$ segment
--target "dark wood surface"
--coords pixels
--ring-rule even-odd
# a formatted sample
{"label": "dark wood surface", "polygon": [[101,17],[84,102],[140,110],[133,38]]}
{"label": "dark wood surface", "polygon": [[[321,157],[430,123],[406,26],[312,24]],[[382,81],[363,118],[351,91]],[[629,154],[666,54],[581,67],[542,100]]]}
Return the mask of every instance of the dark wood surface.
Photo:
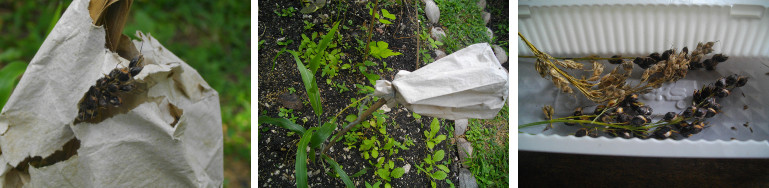
{"label": "dark wood surface", "polygon": [[634,157],[587,155],[518,151],[518,177],[519,187],[769,187],[769,159],[718,159],[696,158],[668,158]]}

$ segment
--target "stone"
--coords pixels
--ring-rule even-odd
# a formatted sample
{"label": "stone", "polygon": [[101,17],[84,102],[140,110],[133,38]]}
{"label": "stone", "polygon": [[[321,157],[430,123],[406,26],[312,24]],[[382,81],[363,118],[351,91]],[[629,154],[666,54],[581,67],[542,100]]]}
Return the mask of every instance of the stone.
{"label": "stone", "polygon": [[477,6],[482,10],[485,9],[485,8],[487,4],[486,0],[480,0],[477,2]]}
{"label": "stone", "polygon": [[489,22],[491,17],[491,14],[488,12],[484,11],[482,14],[482,17],[484,21],[484,22],[486,26]]}
{"label": "stone", "polygon": [[384,105],[380,107],[379,110],[382,110],[386,113],[391,111],[391,109],[392,108],[388,107],[388,105]]}
{"label": "stone", "polygon": [[507,62],[508,58],[508,57],[504,49],[497,45],[492,45],[493,50],[496,56],[499,61],[500,64]]}
{"label": "stone", "polygon": [[464,167],[468,167],[465,164],[468,158],[472,157],[473,148],[471,143],[463,138],[459,138],[458,141],[457,147],[460,159],[460,165],[461,163]]}
{"label": "stone", "polygon": [[431,37],[437,41],[442,42],[443,42],[444,37],[446,37],[446,33],[445,32],[442,28],[438,27],[432,27],[431,32]]}
{"label": "stone", "polygon": [[447,54],[441,50],[435,50],[436,57],[435,60],[441,59],[442,58],[446,56],[447,56]]}
{"label": "stone", "polygon": [[437,24],[440,17],[440,11],[438,7],[433,0],[425,0],[425,12],[428,19],[432,24]]}
{"label": "stone", "polygon": [[464,134],[467,128],[468,124],[468,120],[466,119],[462,119],[458,120],[455,120],[454,123],[455,127],[454,132],[454,136],[457,137]]}
{"label": "stone", "polygon": [[278,97],[278,101],[285,107],[289,109],[301,110],[303,106],[301,101],[300,101],[298,96],[295,94],[284,93]]}
{"label": "stone", "polygon": [[403,166],[404,172],[405,170],[404,174],[408,174],[410,171],[411,165],[407,163],[407,164]]}
{"label": "stone", "polygon": [[489,37],[489,39],[493,39],[493,35],[494,37],[493,32],[490,28],[488,28],[487,26],[487,34]]}
{"label": "stone", "polygon": [[458,176],[459,182],[459,188],[477,188],[478,186],[476,180],[474,176],[468,169],[462,168],[459,173],[459,178]]}

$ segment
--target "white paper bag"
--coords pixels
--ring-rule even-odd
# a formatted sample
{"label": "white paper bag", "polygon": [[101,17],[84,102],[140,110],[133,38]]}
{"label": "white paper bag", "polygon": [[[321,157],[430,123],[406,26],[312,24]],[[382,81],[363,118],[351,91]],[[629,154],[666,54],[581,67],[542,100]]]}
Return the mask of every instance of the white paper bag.
{"label": "white paper bag", "polygon": [[396,75],[393,81],[378,80],[375,87],[375,96],[383,97],[388,100],[388,106],[394,106],[396,101],[418,114],[454,120],[471,118],[482,119],[492,119],[504,105],[508,95],[508,74],[498,61],[488,43],[481,43],[472,45],[451,54],[413,72],[401,70]]}
{"label": "white paper bag", "polygon": [[[78,102],[95,82],[114,68],[128,66],[128,61],[105,48],[105,29],[92,25],[87,0],[75,0],[68,8],[28,66],[26,71],[0,114],[0,185],[6,187],[221,187],[223,179],[223,141],[218,93],[209,86],[196,71],[151,37],[137,32],[143,41],[133,41],[136,47],[141,47],[145,65],[141,73],[135,76],[137,87],[132,93],[133,99],[124,101],[121,107],[123,111],[96,123],[73,123],[78,114]],[[27,173],[14,167],[26,165],[23,160],[34,157],[47,158],[70,141],[80,141],[75,154],[65,160],[39,167],[29,166]]]}

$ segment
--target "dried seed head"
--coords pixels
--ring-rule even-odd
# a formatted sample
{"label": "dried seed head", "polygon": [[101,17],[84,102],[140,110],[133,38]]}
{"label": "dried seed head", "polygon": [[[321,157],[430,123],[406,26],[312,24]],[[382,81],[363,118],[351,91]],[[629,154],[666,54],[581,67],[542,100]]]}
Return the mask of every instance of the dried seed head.
{"label": "dried seed head", "polygon": [[667,121],[671,121],[676,118],[678,117],[677,113],[673,112],[668,112],[668,114],[667,112],[663,118],[663,120]]}

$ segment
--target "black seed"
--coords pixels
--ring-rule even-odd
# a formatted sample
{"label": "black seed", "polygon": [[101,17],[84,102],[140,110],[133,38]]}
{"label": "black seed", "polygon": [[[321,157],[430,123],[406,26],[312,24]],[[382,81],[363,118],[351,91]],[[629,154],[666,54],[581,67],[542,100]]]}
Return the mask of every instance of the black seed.
{"label": "black seed", "polygon": [[705,116],[706,118],[710,118],[714,116],[718,113],[715,109],[711,108],[709,108],[708,107],[707,112]]}
{"label": "black seed", "polygon": [[704,118],[707,112],[707,109],[703,108],[698,108],[697,111],[694,112],[694,117],[699,118]]}
{"label": "black seed", "polygon": [[641,126],[647,123],[648,121],[648,119],[642,115],[638,115],[632,118],[634,119],[631,120],[631,124],[637,126]]}
{"label": "black seed", "polygon": [[120,73],[120,71],[117,67],[116,69],[114,69],[109,73],[109,77],[112,78],[117,78]]}
{"label": "black seed", "polygon": [[723,78],[719,78],[718,81],[717,79],[714,85],[718,88],[723,88],[727,86],[726,81],[726,79],[722,77]]}
{"label": "black seed", "polygon": [[738,80],[738,75],[734,74],[729,76],[726,79],[726,84],[729,86],[736,84]]}
{"label": "black seed", "polygon": [[721,63],[719,62],[725,62],[728,58],[728,57],[722,54],[716,54],[710,59],[713,59],[713,61]]}
{"label": "black seed", "polygon": [[130,67],[136,67],[136,65],[137,65],[139,61],[141,56],[138,56],[134,58],[130,61],[129,66]]}
{"label": "black seed", "polygon": [[108,91],[113,93],[116,92],[117,92],[118,88],[119,87],[115,84],[112,84],[108,85],[107,89]]}
{"label": "black seed", "polygon": [[702,68],[703,68],[703,64],[701,62],[697,61],[698,62],[690,62],[689,69],[692,70],[696,70]]}
{"label": "black seed", "polygon": [[647,57],[654,59],[657,62],[661,61],[662,59],[659,53],[655,52],[651,54]]}
{"label": "black seed", "polygon": [[708,98],[705,102],[705,106],[708,107],[712,108],[718,106],[718,104],[715,99],[715,98],[710,97],[712,98]]}
{"label": "black seed", "polygon": [[133,90],[134,86],[133,84],[127,84],[120,87],[121,92],[122,91],[127,91],[125,92]]}
{"label": "black seed", "polygon": [[587,135],[588,133],[587,129],[583,128],[579,129],[575,134],[576,137],[582,137]]}
{"label": "black seed", "polygon": [[129,72],[120,72],[122,73],[118,75],[118,78],[120,82],[125,82],[129,80],[131,76],[130,77]]}
{"label": "black seed", "polygon": [[689,118],[693,116],[695,112],[696,110],[697,112],[697,108],[693,106],[691,106],[689,107],[684,110],[683,115],[685,118]]}
{"label": "black seed", "polygon": [[678,116],[677,113],[673,112],[669,112],[665,114],[663,118],[663,120],[667,121],[671,121],[677,117]]}
{"label": "black seed", "polygon": [[[621,59],[613,59],[608,61],[610,62],[608,63],[615,64],[620,64],[624,61]],[[619,58],[623,57],[619,55],[615,55],[610,58]]]}
{"label": "black seed", "polygon": [[132,67],[130,70],[130,72],[131,76],[135,76],[139,74],[142,71],[143,67]]}
{"label": "black seed", "polygon": [[724,88],[725,89],[721,89],[717,91],[715,95],[720,98],[722,98],[728,96],[730,94],[729,90]]}
{"label": "black seed", "polygon": [[664,51],[662,55],[661,56],[662,60],[668,60],[670,55],[673,53],[673,50],[671,49],[669,50]]}
{"label": "black seed", "polygon": [[740,76],[737,80],[736,84],[735,86],[737,87],[741,87],[745,85],[747,83],[748,79],[748,78],[744,76]]}
{"label": "black seed", "polygon": [[616,117],[616,120],[618,123],[622,123],[629,122],[632,118],[633,117],[627,114],[620,114]]}
{"label": "black seed", "polygon": [[115,107],[117,107],[122,104],[122,100],[120,98],[116,96],[112,96],[109,101],[109,103],[113,105]]}
{"label": "black seed", "polygon": [[647,106],[641,106],[636,109],[636,111],[637,113],[643,115],[651,115],[653,111],[651,107]]}
{"label": "black seed", "polygon": [[688,47],[684,47],[682,50],[682,51],[684,54],[688,54]]}
{"label": "black seed", "polygon": [[703,61],[702,64],[706,67],[714,67],[716,64],[716,62],[710,59],[707,59]]}
{"label": "black seed", "polygon": [[653,132],[654,137],[659,139],[663,139],[668,138],[671,134],[671,129],[667,126],[663,126],[658,128]]}

